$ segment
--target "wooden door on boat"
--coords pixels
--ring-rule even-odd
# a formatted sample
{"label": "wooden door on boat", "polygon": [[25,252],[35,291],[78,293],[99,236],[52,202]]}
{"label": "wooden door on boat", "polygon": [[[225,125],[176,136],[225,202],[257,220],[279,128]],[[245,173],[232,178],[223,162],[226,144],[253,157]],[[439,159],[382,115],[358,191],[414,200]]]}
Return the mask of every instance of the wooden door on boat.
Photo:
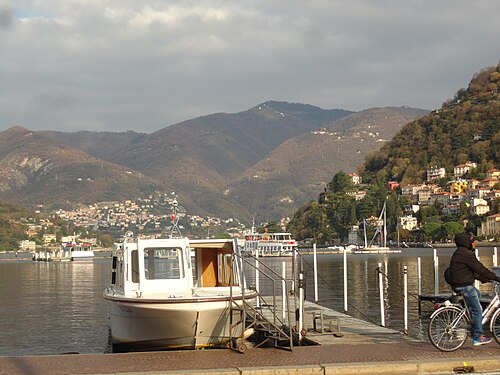
{"label": "wooden door on boat", "polygon": [[[201,287],[229,286],[229,281],[230,269],[231,265],[230,258],[232,251],[228,250],[208,248],[196,248],[197,256],[200,260],[201,280]],[[223,263],[222,259],[226,260]],[[229,261],[226,259],[229,258]]]}

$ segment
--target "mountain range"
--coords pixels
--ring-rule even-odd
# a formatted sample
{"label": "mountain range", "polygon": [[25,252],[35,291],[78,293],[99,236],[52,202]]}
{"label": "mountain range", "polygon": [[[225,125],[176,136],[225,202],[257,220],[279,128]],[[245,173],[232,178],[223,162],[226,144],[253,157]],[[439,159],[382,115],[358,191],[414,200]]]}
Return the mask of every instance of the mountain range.
{"label": "mountain range", "polygon": [[257,219],[277,219],[283,216],[291,216],[298,206],[317,195],[339,170],[354,172],[367,154],[378,149],[408,123],[428,113],[424,110],[405,107],[376,108],[355,112],[338,109],[325,110],[311,105],[270,101],[238,113],[218,113],[200,117],[169,126],[149,134],[131,131],[114,133],[81,131],[77,132],[31,131],[17,125],[0,133],[0,198],[27,206],[43,205],[49,208],[85,203],[132,198],[155,191],[175,192],[184,207],[192,214],[234,217],[248,221],[253,217]]}

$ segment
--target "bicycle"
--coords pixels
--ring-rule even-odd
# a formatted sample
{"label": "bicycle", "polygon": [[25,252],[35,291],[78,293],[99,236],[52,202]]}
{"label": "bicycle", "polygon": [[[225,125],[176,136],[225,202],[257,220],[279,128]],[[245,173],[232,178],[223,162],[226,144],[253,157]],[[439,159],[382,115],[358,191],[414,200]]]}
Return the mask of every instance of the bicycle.
{"label": "bicycle", "polygon": [[[464,345],[469,335],[471,326],[471,314],[461,294],[454,293],[452,296],[452,301],[446,300],[442,306],[431,314],[428,329],[428,336],[431,343],[438,349],[445,352],[455,351]],[[490,330],[496,342],[500,345],[500,283],[495,283],[494,289],[495,295],[488,305],[482,312],[483,319],[482,321],[483,325],[490,321]]]}

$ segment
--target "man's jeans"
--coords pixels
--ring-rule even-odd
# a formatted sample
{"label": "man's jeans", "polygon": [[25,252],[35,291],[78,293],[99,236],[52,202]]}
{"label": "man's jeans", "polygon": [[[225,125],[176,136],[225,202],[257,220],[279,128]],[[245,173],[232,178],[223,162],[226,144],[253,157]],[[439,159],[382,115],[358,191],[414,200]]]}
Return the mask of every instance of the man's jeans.
{"label": "man's jeans", "polygon": [[482,319],[482,307],[480,303],[479,298],[481,295],[479,290],[472,285],[469,285],[464,287],[459,287],[453,288],[455,292],[458,292],[463,294],[466,303],[472,316],[472,340],[479,340],[483,334]]}

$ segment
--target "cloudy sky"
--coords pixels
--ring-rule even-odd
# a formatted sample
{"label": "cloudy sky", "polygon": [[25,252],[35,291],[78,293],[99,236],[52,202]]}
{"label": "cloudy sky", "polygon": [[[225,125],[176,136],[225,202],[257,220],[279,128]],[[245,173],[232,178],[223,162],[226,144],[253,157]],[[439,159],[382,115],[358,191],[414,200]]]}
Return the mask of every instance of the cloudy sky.
{"label": "cloudy sky", "polygon": [[267,100],[274,100],[312,104],[326,109],[337,108],[360,110],[378,106],[409,106],[430,109],[438,108],[459,89],[467,85],[474,73],[488,66],[496,65],[500,57],[500,0],[443,0],[439,1],[409,0],[247,0],[243,1],[201,0],[184,1],[168,0],[1,0],[0,8],[0,131],[17,124],[29,129],[118,131],[127,130],[151,132],[180,121],[217,112],[240,112]]}

